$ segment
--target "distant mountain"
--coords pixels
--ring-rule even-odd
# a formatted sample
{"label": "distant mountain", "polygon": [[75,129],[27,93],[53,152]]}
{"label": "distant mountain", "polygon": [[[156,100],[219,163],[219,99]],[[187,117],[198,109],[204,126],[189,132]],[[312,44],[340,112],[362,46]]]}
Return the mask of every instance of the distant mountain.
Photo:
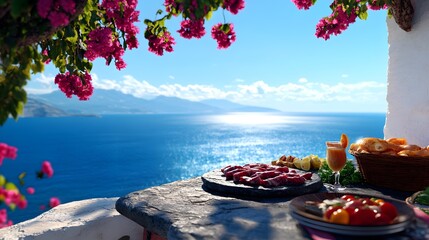
{"label": "distant mountain", "polygon": [[23,117],[55,117],[68,116],[71,115],[67,113],[67,112],[40,101],[30,98],[29,98],[24,108],[24,112],[22,116]]}
{"label": "distant mountain", "polygon": [[131,95],[125,94],[118,91],[96,89],[89,101],[80,101],[75,95],[71,98],[67,98],[63,92],[55,91],[49,94],[35,95],[30,95],[30,97],[52,105],[70,113],[79,114],[119,114],[142,113],[151,112],[143,107],[146,105],[147,100],[135,97]]}
{"label": "distant mountain", "polygon": [[216,107],[210,106],[200,102],[196,102],[178,98],[176,97],[171,97],[159,96],[147,102],[150,104],[146,107],[154,112],[159,113],[207,113],[220,112],[223,110]]}
{"label": "distant mountain", "polygon": [[242,105],[225,100],[207,100],[196,102],[174,97],[159,96],[150,100],[139,98],[113,90],[105,90],[97,89],[91,97],[89,101],[79,101],[74,95],[71,99],[66,97],[62,92],[56,91],[48,94],[38,95],[30,95],[29,98],[35,100],[62,110],[67,113],[72,114],[142,114],[153,113],[157,114],[190,113],[211,113],[234,112],[268,112],[279,111],[274,109]]}

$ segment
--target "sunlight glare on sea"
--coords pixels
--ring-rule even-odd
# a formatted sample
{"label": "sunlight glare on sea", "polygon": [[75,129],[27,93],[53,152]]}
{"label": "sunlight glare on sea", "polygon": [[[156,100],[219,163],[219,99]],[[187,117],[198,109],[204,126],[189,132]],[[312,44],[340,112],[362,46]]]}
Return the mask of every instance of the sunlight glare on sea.
{"label": "sunlight glare on sea", "polygon": [[272,113],[265,113],[251,112],[247,113],[243,112],[244,113],[233,113],[218,115],[211,116],[205,120],[209,122],[214,123],[219,123],[235,125],[257,125],[278,124],[292,124],[301,123],[305,122],[305,118],[301,116],[291,116],[283,115]]}

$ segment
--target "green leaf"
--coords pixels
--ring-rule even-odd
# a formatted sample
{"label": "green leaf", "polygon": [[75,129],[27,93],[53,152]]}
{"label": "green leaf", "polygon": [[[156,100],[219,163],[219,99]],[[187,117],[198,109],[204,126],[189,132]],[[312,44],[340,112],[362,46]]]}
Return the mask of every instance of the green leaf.
{"label": "green leaf", "polygon": [[360,12],[359,14],[359,18],[363,20],[366,20],[368,16],[368,14],[365,10],[365,12]]}
{"label": "green leaf", "polygon": [[25,185],[24,179],[26,176],[26,172],[21,173],[18,177],[19,181],[21,186]]}
{"label": "green leaf", "polygon": [[205,18],[206,20],[210,20],[213,14],[213,11],[210,11],[206,13]]}
{"label": "green leaf", "polygon": [[11,182],[7,182],[5,185],[5,189],[8,190],[18,190],[18,189],[15,184]]}
{"label": "green leaf", "polygon": [[4,186],[5,185],[7,181],[5,177],[3,176],[5,175],[0,175],[0,186]]}
{"label": "green leaf", "polygon": [[11,16],[16,19],[16,17],[17,19],[26,8],[27,10],[29,3],[28,5],[29,0],[14,0],[13,2],[12,0],[11,11]]}
{"label": "green leaf", "polygon": [[16,111],[18,115],[22,115],[24,111],[24,102],[20,101],[19,100],[18,105],[16,109]]}

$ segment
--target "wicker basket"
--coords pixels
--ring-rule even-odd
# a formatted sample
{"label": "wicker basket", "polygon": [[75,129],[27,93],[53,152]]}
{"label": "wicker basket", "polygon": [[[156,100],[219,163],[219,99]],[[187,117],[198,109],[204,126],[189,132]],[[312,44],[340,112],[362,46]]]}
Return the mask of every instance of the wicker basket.
{"label": "wicker basket", "polygon": [[358,153],[350,152],[356,159],[360,170],[366,182],[373,185],[387,188],[402,191],[417,191],[422,190],[429,186],[429,157],[411,157],[395,156],[379,154]]}

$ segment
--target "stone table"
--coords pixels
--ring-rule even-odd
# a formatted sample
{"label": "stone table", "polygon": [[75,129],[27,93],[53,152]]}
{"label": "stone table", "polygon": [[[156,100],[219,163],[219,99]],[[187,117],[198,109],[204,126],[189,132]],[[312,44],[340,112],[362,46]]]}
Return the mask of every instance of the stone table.
{"label": "stone table", "polygon": [[[208,191],[203,188],[201,177],[175,182],[131,193],[118,199],[115,206],[118,212],[142,226],[148,231],[163,238],[174,239],[294,239],[309,239],[308,233],[289,215],[289,203],[293,196],[278,198],[252,199],[238,198]],[[382,195],[382,192],[371,189],[355,188],[348,191],[363,194]],[[401,236],[392,236],[386,239],[401,239]],[[326,191],[325,187],[320,191]]]}

